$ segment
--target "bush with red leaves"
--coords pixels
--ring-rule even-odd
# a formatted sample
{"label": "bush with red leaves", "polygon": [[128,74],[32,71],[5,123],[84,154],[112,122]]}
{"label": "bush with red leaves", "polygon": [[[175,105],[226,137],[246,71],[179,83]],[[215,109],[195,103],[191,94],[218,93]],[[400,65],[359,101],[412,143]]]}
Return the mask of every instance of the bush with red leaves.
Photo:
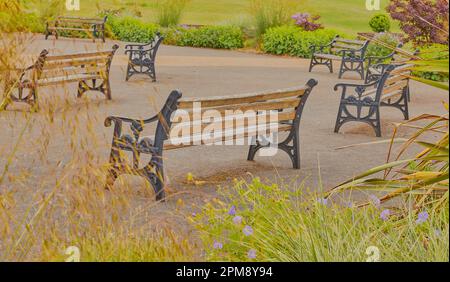
{"label": "bush with red leaves", "polygon": [[390,14],[392,18],[399,21],[400,27],[407,36],[407,40],[413,41],[416,44],[421,45],[433,43],[448,44],[449,4],[448,0],[391,0],[390,4],[388,5],[387,10]]}

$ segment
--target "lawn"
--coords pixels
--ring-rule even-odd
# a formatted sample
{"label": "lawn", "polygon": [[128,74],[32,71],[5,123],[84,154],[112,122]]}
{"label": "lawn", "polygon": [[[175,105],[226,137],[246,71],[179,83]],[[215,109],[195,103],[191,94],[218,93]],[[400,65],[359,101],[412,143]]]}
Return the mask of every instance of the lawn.
{"label": "lawn", "polygon": [[[325,27],[332,28],[349,34],[353,34],[369,30],[368,22],[371,16],[384,11],[367,11],[365,5],[365,0],[342,0],[338,1],[324,0],[301,0],[297,11],[301,12],[305,11],[322,16],[321,20]],[[212,24],[239,23],[249,20],[250,8],[251,0],[192,0],[187,7],[181,22],[185,24]],[[155,21],[155,1],[143,0],[106,0],[91,2],[92,3],[97,3],[95,9],[85,1],[81,0],[81,11],[72,14],[84,16],[92,16],[96,14],[99,9],[117,9],[122,7],[127,9],[131,13],[138,11],[146,21]],[[382,0],[382,7],[387,6],[388,0]]]}

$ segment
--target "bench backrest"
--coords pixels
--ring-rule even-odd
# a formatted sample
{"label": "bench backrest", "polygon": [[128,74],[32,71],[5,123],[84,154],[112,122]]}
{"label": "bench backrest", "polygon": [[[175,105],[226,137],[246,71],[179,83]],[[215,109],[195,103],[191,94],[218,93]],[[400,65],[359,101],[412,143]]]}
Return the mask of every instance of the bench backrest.
{"label": "bench backrest", "polygon": [[[200,98],[190,98],[178,100],[177,108],[170,120],[171,129],[170,135],[173,145],[166,146],[167,149],[198,145],[209,144],[266,134],[270,131],[288,131],[294,126],[299,126],[304,105],[312,89],[317,85],[317,81],[311,79],[305,86],[274,91],[231,96]],[[214,136],[201,135],[206,129],[214,129]]]}
{"label": "bench backrest", "polygon": [[389,65],[385,70],[382,76],[378,82],[375,89],[367,91],[362,96],[370,96],[375,94],[374,101],[378,102],[398,97],[404,94],[405,88],[406,90],[408,86],[411,73],[411,69],[412,65]]}
{"label": "bench backrest", "polygon": [[56,18],[56,20],[52,22],[56,24],[59,26],[67,24],[76,25],[101,25],[105,24],[107,20],[107,15],[103,18],[88,18],[76,17],[60,16]]}
{"label": "bench backrest", "polygon": [[399,63],[403,63],[416,59],[420,52],[420,50],[416,50],[416,51],[412,53],[403,49],[399,48],[397,48],[394,52],[393,59],[392,57],[392,62],[397,64]]}
{"label": "bench backrest", "polygon": [[33,80],[36,82],[40,80],[47,80],[47,84],[51,84],[52,79],[56,83],[62,80],[70,80],[70,78],[76,79],[77,75],[90,75],[97,78],[104,78],[108,75],[112,59],[114,54],[119,47],[118,45],[114,45],[111,51],[104,51],[83,53],[73,54],[48,56],[48,51],[46,50],[42,51],[38,59],[33,67]]}
{"label": "bench backrest", "polygon": [[333,40],[332,44],[331,45],[331,52],[333,53],[337,53],[342,51],[343,50],[353,50],[357,51],[358,55],[364,56],[366,50],[369,43],[369,41],[355,40],[346,39],[342,38],[337,35]]}

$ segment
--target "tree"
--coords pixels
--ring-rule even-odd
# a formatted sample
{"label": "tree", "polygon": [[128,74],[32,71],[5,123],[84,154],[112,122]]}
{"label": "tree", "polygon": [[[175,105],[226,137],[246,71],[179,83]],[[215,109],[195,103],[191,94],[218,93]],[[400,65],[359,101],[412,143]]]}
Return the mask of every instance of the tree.
{"label": "tree", "polygon": [[448,0],[391,0],[390,4],[388,5],[387,10],[390,14],[392,18],[399,21],[400,27],[407,35],[407,39],[419,45],[422,45],[432,43],[448,44],[449,3]]}

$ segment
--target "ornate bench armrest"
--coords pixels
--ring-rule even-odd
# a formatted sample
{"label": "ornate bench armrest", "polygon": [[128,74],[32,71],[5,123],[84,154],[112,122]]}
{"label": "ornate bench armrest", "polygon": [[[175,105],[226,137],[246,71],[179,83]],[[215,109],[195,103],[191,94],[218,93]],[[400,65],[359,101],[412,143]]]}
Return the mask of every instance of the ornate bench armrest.
{"label": "ornate bench armrest", "polygon": [[371,87],[376,86],[378,83],[378,81],[376,81],[366,84],[360,84],[342,83],[336,84],[334,87],[334,91],[338,91],[340,87],[341,88],[343,89],[343,93],[345,93],[347,88],[354,88],[356,92],[359,92],[359,90],[363,91],[368,88]]}
{"label": "ornate bench armrest", "polygon": [[154,39],[151,42],[147,43],[141,43],[127,44],[125,47],[125,48],[128,52],[133,51],[140,51],[144,49],[145,47],[149,47],[150,45],[150,48],[145,50],[146,51],[152,50],[156,44],[155,43],[162,38],[160,33],[158,31],[155,35]]}
{"label": "ornate bench armrest", "polygon": [[132,131],[136,138],[137,139],[139,138],[140,134],[143,130],[144,129],[144,125],[147,124],[158,121],[159,119],[159,115],[158,115],[146,120],[142,120],[126,118],[122,117],[111,116],[106,118],[105,123],[105,127],[110,127],[113,122],[115,126],[114,131],[114,137],[119,139],[122,131],[123,123],[127,123],[130,124],[130,127]]}
{"label": "ornate bench armrest", "polygon": [[368,65],[366,66],[370,67],[374,67],[376,65],[383,64],[386,60],[391,59],[393,58],[394,54],[394,52],[391,53],[391,54],[384,56],[373,56],[367,57]]}
{"label": "ornate bench armrest", "polygon": [[361,49],[344,49],[337,52],[339,55],[340,53],[342,57],[345,58],[362,59],[362,57],[361,55],[357,55],[358,52],[362,52],[364,48],[359,48]]}
{"label": "ornate bench armrest", "polygon": [[329,43],[325,45],[311,45],[309,48],[313,53],[317,51],[316,50],[320,52],[323,52],[324,49],[330,47],[331,47],[334,42],[334,40]]}

